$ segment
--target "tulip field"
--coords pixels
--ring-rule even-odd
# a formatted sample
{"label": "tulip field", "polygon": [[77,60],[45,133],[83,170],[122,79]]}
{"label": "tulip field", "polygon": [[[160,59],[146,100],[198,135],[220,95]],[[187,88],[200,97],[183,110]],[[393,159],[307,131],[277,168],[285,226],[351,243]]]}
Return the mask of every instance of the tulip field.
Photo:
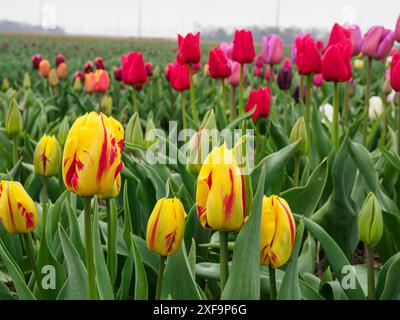
{"label": "tulip field", "polygon": [[376,25],[365,31],[354,25],[333,25],[328,39],[319,39],[308,33],[299,33],[290,44],[273,34],[255,40],[250,30],[236,30],[231,42],[205,42],[197,32],[177,36],[177,40],[128,39],[0,33],[0,300],[400,300],[400,19],[390,29]]}

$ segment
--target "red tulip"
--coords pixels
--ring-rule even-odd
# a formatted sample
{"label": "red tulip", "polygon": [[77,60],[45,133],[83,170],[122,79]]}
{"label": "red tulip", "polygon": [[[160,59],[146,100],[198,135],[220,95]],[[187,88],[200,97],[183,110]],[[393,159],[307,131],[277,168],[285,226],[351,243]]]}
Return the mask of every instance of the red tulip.
{"label": "red tulip", "polygon": [[328,81],[332,81],[341,82],[347,81],[351,78],[352,74],[351,61],[351,43],[348,42],[345,46],[340,43],[331,45],[326,50],[322,58],[322,73],[324,80]]}
{"label": "red tulip", "polygon": [[201,68],[201,63],[200,62],[192,64],[192,68],[193,72],[196,72],[200,70]]}
{"label": "red tulip", "polygon": [[254,65],[253,70],[254,76],[257,77],[262,78],[263,74],[263,68],[261,67],[256,66],[258,65]]}
{"label": "red tulip", "polygon": [[316,46],[321,56],[323,54],[325,49],[324,42],[322,40],[318,40],[317,42],[316,40]]}
{"label": "red tulip", "polygon": [[275,75],[272,69],[271,70],[271,66],[267,66],[267,68],[266,68],[264,76],[267,81],[273,81],[275,77]]}
{"label": "red tulip", "polygon": [[183,65],[177,62],[174,62],[171,66],[169,72],[169,81],[171,85],[172,88],[177,91],[182,91],[189,90],[190,88],[189,70],[189,66],[187,65]]}
{"label": "red tulip", "polygon": [[95,60],[96,69],[105,69],[104,62],[103,58],[101,57],[96,57]]}
{"label": "red tulip", "polygon": [[128,53],[128,56],[124,55],[121,56],[122,66],[122,79],[125,84],[138,85],[143,84],[147,82],[147,77],[146,68],[141,53],[133,52]]}
{"label": "red tulip", "polygon": [[261,117],[267,118],[269,116],[270,108],[270,89],[271,88],[268,87],[264,88],[259,88],[258,90],[254,90],[250,92],[249,98],[245,108],[246,112],[252,110],[256,105],[256,109],[252,115],[252,119],[255,120]]}
{"label": "red tulip", "polygon": [[252,33],[251,31],[243,30],[237,30],[234,37],[232,53],[232,58],[233,60],[242,64],[247,63],[252,63],[254,59],[255,55],[253,40]]}
{"label": "red tulip", "polygon": [[304,75],[314,73],[321,73],[321,58],[317,47],[315,41],[311,35],[307,35],[300,37],[296,38],[296,63],[299,73]]}
{"label": "red tulip", "polygon": [[232,72],[231,69],[231,65],[224,53],[219,47],[217,47],[210,51],[209,56],[208,64],[209,66],[209,71],[211,78],[215,79],[220,78],[224,79],[230,76]]}
{"label": "red tulip", "polygon": [[283,68],[292,69],[292,62],[290,58],[285,58],[282,65]]}
{"label": "red tulip", "polygon": [[264,65],[265,61],[264,63],[264,59],[262,55],[263,54],[258,54],[256,57],[256,59],[255,66],[262,69]]}
{"label": "red tulip", "polygon": [[121,80],[122,82],[122,68],[120,67],[116,68],[114,70],[114,76],[115,80],[120,82]]}
{"label": "red tulip", "polygon": [[200,52],[200,43],[199,45],[200,38],[200,34],[199,32],[194,35],[191,32],[184,37],[178,34],[178,48],[177,61],[181,64],[194,64],[200,62],[201,53]]}
{"label": "red tulip", "polygon": [[74,81],[78,78],[80,78],[80,79],[83,84],[85,80],[85,76],[84,72],[83,72],[79,70],[77,71],[76,71],[73,77],[73,81]]}
{"label": "red tulip", "polygon": [[337,23],[335,23],[331,31],[328,42],[326,46],[327,48],[331,45],[341,43],[344,47],[347,43],[351,43],[351,35],[350,31],[344,28]]}
{"label": "red tulip", "polygon": [[392,59],[390,71],[390,76],[391,86],[396,92],[400,92],[400,51],[398,51],[393,54]]}
{"label": "red tulip", "polygon": [[314,86],[318,87],[322,87],[323,81],[324,80],[322,74],[315,74],[313,78],[313,82]]}
{"label": "red tulip", "polygon": [[93,65],[91,61],[87,61],[84,66],[84,71],[85,75],[87,73],[91,73],[93,70]]}
{"label": "red tulip", "polygon": [[153,75],[153,68],[151,63],[146,63],[145,66],[147,76],[150,77]]}
{"label": "red tulip", "polygon": [[38,69],[39,67],[39,65],[42,60],[42,56],[39,54],[37,54],[32,56],[32,64],[34,69]]}
{"label": "red tulip", "polygon": [[60,64],[66,61],[65,60],[65,59],[63,55],[61,54],[57,54],[56,57],[56,61],[55,59],[56,65],[57,68],[59,65]]}

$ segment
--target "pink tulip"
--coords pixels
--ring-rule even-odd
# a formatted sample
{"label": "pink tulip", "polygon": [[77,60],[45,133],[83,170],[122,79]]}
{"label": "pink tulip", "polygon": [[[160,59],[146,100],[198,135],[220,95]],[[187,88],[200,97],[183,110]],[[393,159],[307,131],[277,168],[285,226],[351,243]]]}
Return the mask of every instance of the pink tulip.
{"label": "pink tulip", "polygon": [[352,45],[352,56],[355,56],[359,54],[360,52],[362,41],[362,36],[360,27],[357,25],[346,25],[345,28],[350,31],[350,38]]}
{"label": "pink tulip", "polygon": [[261,66],[261,68],[256,65],[254,65],[253,70],[254,76],[257,77],[262,77],[263,73],[263,69]]}
{"label": "pink tulip", "polygon": [[283,68],[292,69],[292,62],[290,58],[285,58],[283,62]]}
{"label": "pink tulip", "polygon": [[323,84],[323,77],[321,73],[317,74],[315,74],[313,78],[313,82],[314,86],[319,87],[321,87]]}
{"label": "pink tulip", "polygon": [[399,15],[397,20],[396,25],[394,32],[394,40],[398,42],[400,42],[400,15]]}
{"label": "pink tulip", "polygon": [[281,39],[278,35],[272,34],[267,37],[263,37],[262,41],[263,43],[262,53],[265,63],[270,64],[280,64],[281,60],[282,60],[284,51],[284,47],[283,43]]}
{"label": "pink tulip", "polygon": [[222,42],[221,41],[220,47],[221,49],[225,54],[228,59],[232,60],[232,51],[233,45],[232,43]]}
{"label": "pink tulip", "polygon": [[370,57],[377,60],[381,60],[385,58],[389,53],[393,46],[394,39],[394,35],[392,31],[381,26],[373,26],[365,35],[361,47],[361,53],[366,56]]}
{"label": "pink tulip", "polygon": [[[239,85],[240,77],[240,63],[233,61],[231,61],[232,70],[232,74],[231,75],[228,79],[228,82],[230,85],[237,86]],[[246,70],[246,65],[244,65],[244,76],[245,78]]]}

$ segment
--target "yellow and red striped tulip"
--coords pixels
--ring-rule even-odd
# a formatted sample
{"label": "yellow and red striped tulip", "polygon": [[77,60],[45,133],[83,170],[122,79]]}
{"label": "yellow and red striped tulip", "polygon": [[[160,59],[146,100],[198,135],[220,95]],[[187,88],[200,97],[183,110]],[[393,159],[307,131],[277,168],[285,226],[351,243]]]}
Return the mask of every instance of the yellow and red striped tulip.
{"label": "yellow and red striped tulip", "polygon": [[220,147],[215,147],[206,158],[200,170],[198,178],[196,196],[196,202],[198,217],[201,224],[204,228],[222,231],[236,231],[240,229],[244,223],[246,209],[246,197],[245,193],[244,180],[239,167],[231,151],[224,144]]}
{"label": "yellow and red striped tulip", "polygon": [[114,181],[112,188],[108,191],[104,193],[100,194],[97,195],[98,198],[102,200],[108,199],[117,198],[120,192],[121,188],[121,174],[118,174],[117,178]]}
{"label": "yellow and red striped tulip", "polygon": [[146,242],[149,249],[163,256],[171,256],[178,250],[181,244],[184,232],[186,213],[180,200],[176,198],[161,198],[156,204],[148,221],[146,235]]}
{"label": "yellow and red striped tulip", "polygon": [[108,90],[110,83],[109,75],[108,72],[102,69],[98,69],[93,73],[87,73],[85,77],[85,89],[87,93],[98,92],[105,92]]}
{"label": "yellow and red striped tulip", "polygon": [[36,146],[33,157],[33,162],[36,173],[43,176],[56,176],[58,173],[61,160],[61,149],[59,144],[57,140],[54,135],[52,136],[44,135],[39,141]]}
{"label": "yellow and red striped tulip", "polygon": [[260,239],[261,243],[260,248],[260,264],[267,265],[271,264],[273,268],[278,268],[286,263],[290,258],[295,238],[295,223],[289,206],[285,200],[275,195],[268,197],[264,196],[263,198],[260,234]]}
{"label": "yellow and red striped tulip", "polygon": [[31,198],[19,182],[9,181],[0,181],[0,220],[9,234],[28,233],[34,230],[38,224],[38,218],[36,206]]}
{"label": "yellow and red striped tulip", "polygon": [[122,125],[112,117],[108,117],[101,113],[91,112],[80,117],[75,121],[70,130],[67,137],[64,148],[62,168],[64,183],[67,189],[81,196],[90,196],[107,192],[111,189],[115,180],[123,167],[123,163],[121,157],[123,147],[124,131]]}

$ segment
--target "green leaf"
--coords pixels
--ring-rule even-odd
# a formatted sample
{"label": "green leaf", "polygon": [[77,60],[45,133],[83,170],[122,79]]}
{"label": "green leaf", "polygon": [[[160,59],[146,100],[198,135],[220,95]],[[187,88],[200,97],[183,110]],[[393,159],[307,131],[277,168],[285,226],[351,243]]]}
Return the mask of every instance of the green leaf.
{"label": "green leaf", "polygon": [[98,206],[96,198],[94,202],[93,227],[93,238],[94,256],[94,260],[96,276],[96,281],[100,299],[114,300],[113,289],[105,260],[102,246],[100,236]]}
{"label": "green leaf", "polygon": [[288,190],[283,192],[280,196],[285,199],[288,203],[292,211],[303,215],[306,217],[310,217],[313,213],[319,202],[325,187],[328,175],[328,161],[326,157],[318,166],[315,170],[311,175],[305,186],[297,187]]}
{"label": "green leaf", "polygon": [[88,298],[88,275],[84,264],[76,249],[73,245],[71,241],[61,225],[59,225],[59,233],[62,247],[68,268],[68,276],[66,281],[57,298],[61,300],[84,300]]}
{"label": "green leaf", "polygon": [[[107,205],[110,206],[110,219],[107,223],[107,225],[110,225],[111,233],[110,237],[107,232],[107,248],[109,248],[110,252],[107,251],[107,263],[110,267],[110,275],[111,283],[114,284],[117,276],[118,261],[117,256],[117,241],[118,223],[118,219],[117,210],[114,199],[110,199]],[[108,241],[111,241],[109,246]]]}
{"label": "green leaf", "polygon": [[125,300],[128,296],[131,283],[133,269],[134,259],[134,249],[131,245],[131,248],[129,254],[126,259],[122,270],[121,277],[121,285],[116,295],[116,299],[121,300]]}
{"label": "green leaf", "polygon": [[[319,240],[330,265],[335,272],[338,279],[341,280],[343,277],[342,271],[344,266],[352,266],[348,260],[343,252],[338,245],[326,231],[320,226],[308,218],[304,218],[305,228],[312,233],[315,238]],[[356,276],[355,282],[356,286],[354,289],[348,289],[344,290],[346,294],[349,299],[356,299],[364,300],[365,296],[358,280]],[[299,221],[302,217],[294,213],[294,218]]]}
{"label": "green leaf", "polygon": [[400,276],[400,252],[398,252],[389,259],[386,262],[383,267],[378,276],[376,290],[376,294],[379,299],[386,300],[398,300],[400,297],[400,288],[398,284],[398,280]]}
{"label": "green leaf", "polygon": [[12,278],[14,286],[20,300],[34,300],[36,299],[33,294],[29,289],[24,280],[22,272],[5,247],[3,242],[0,238],[0,254],[4,263],[6,266],[10,277]]}
{"label": "green leaf", "polygon": [[285,274],[283,278],[277,298],[279,300],[300,300],[301,298],[298,270],[297,269],[297,261],[301,246],[303,238],[304,230],[304,223],[302,218],[299,224],[298,228],[295,242],[291,256],[290,260],[287,265]]}
{"label": "green leaf", "polygon": [[266,176],[267,164],[263,164],[261,173],[253,204],[253,211],[245,224],[239,233],[236,240],[233,256],[232,265],[226,286],[221,295],[221,300],[234,300],[247,299],[256,300],[260,299],[260,232],[261,216],[262,202],[264,194],[264,187]]}
{"label": "green leaf", "polygon": [[9,289],[4,283],[0,281],[0,300],[15,300],[14,296],[12,295],[10,290]]}
{"label": "green leaf", "polygon": [[135,238],[131,233],[132,250],[134,251],[134,256],[135,278],[135,300],[147,300],[148,298],[148,287],[147,276],[143,265],[142,258],[141,254],[136,245]]}

